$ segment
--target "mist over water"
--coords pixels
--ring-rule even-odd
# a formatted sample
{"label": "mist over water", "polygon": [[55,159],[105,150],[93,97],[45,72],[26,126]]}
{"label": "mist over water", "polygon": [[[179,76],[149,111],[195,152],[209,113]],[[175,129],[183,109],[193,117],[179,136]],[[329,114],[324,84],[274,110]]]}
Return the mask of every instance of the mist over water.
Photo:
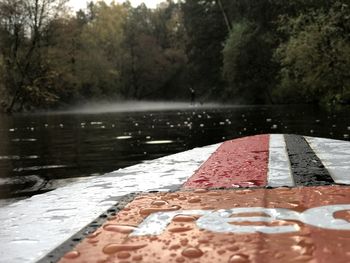
{"label": "mist over water", "polygon": [[275,106],[231,106],[215,104],[194,105],[184,102],[175,103],[161,102],[131,102],[119,103],[91,103],[75,107],[67,111],[31,114],[0,115],[0,200],[0,205],[12,202],[17,198],[23,198],[51,190],[90,176],[98,176],[125,167],[156,158],[198,147],[212,144],[235,138],[258,134],[275,133],[287,133],[346,140],[350,138],[350,108],[335,112],[327,112],[315,107],[299,105]]}
{"label": "mist over water", "polygon": [[157,101],[127,101],[105,102],[93,102],[75,106],[69,109],[61,111],[57,111],[49,112],[51,114],[89,114],[108,113],[129,112],[158,111],[181,110],[188,110],[192,109],[196,110],[201,109],[206,109],[234,107],[233,105],[222,104],[218,103],[211,102],[207,103],[201,103],[197,102],[193,104],[189,102],[171,102],[163,101],[165,102]]}

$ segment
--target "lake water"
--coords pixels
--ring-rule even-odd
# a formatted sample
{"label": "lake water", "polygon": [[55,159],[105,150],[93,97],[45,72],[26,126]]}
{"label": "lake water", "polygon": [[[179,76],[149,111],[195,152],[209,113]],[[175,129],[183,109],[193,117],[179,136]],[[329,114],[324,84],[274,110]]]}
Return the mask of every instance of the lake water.
{"label": "lake water", "polygon": [[34,114],[0,115],[0,197],[3,205],[10,201],[48,191],[85,177],[100,175],[117,169],[178,152],[235,138],[251,135],[267,133],[289,133],[348,140],[350,132],[350,112],[349,108],[334,112],[326,111],[310,106],[230,106],[222,107],[218,105],[190,106],[184,103],[173,104],[165,103],[130,103],[111,105],[96,105],[65,112]]}

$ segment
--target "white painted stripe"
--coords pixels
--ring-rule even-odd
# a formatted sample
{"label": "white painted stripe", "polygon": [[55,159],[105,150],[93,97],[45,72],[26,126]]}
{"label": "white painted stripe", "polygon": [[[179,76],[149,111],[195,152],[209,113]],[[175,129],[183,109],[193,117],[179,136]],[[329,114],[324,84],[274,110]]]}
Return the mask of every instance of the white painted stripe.
{"label": "white painted stripe", "polygon": [[286,148],[286,144],[283,135],[277,134],[270,135],[269,154],[269,162],[268,177],[267,182],[268,180],[268,186],[276,187],[285,186],[294,186],[295,184],[292,175],[290,166],[289,157]]}
{"label": "white painted stripe", "polygon": [[309,137],[305,137],[305,138],[311,147],[327,169],[335,182],[341,184],[350,184],[350,142],[330,139],[317,138]]}
{"label": "white painted stripe", "polygon": [[40,195],[0,208],[0,219],[2,226],[0,233],[0,262],[9,263],[35,262],[44,256],[96,218],[114,204],[121,197],[132,192],[156,190],[166,191],[184,183],[194,172],[221,144],[211,145],[147,162],[110,173],[103,176],[90,178],[56,190]]}

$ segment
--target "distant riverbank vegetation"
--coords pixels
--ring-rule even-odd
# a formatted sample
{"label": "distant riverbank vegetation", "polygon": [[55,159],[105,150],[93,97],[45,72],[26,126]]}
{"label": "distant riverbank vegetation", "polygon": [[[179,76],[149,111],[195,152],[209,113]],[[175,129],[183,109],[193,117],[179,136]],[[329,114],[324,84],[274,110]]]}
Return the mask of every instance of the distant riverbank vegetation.
{"label": "distant riverbank vegetation", "polygon": [[161,4],[155,9],[148,9],[144,4],[134,8],[127,2],[123,4],[114,3],[108,4],[102,1],[88,3],[85,9],[74,13],[68,9],[66,0],[0,0],[0,97],[2,108],[8,112],[62,107],[92,100],[189,100],[195,91],[196,102],[215,101],[253,104],[276,103],[350,103],[350,0],[344,0],[189,0],[176,2],[169,0]]}

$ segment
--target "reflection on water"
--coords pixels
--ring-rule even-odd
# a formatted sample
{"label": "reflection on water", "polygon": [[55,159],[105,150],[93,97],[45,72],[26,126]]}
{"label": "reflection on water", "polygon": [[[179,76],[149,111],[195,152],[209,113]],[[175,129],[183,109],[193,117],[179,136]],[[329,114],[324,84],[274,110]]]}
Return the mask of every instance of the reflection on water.
{"label": "reflection on water", "polygon": [[147,141],[146,144],[169,144],[174,142],[170,140],[159,140],[157,141]]}
{"label": "reflection on water", "polygon": [[[118,110],[120,105],[112,110],[111,105],[99,109],[95,108],[68,112],[26,115],[0,116],[0,198],[11,198],[31,195],[50,190],[83,177],[98,175],[138,163],[144,160],[152,159],[193,148],[243,136],[266,133],[291,133],[348,140],[350,132],[350,113],[348,109],[335,113],[325,112],[309,106],[258,106],[220,107],[213,105],[206,107],[190,107],[186,104],[173,104],[161,107],[159,103],[155,105],[133,104],[137,111],[125,110]],[[148,107],[153,110],[144,110]]]}

